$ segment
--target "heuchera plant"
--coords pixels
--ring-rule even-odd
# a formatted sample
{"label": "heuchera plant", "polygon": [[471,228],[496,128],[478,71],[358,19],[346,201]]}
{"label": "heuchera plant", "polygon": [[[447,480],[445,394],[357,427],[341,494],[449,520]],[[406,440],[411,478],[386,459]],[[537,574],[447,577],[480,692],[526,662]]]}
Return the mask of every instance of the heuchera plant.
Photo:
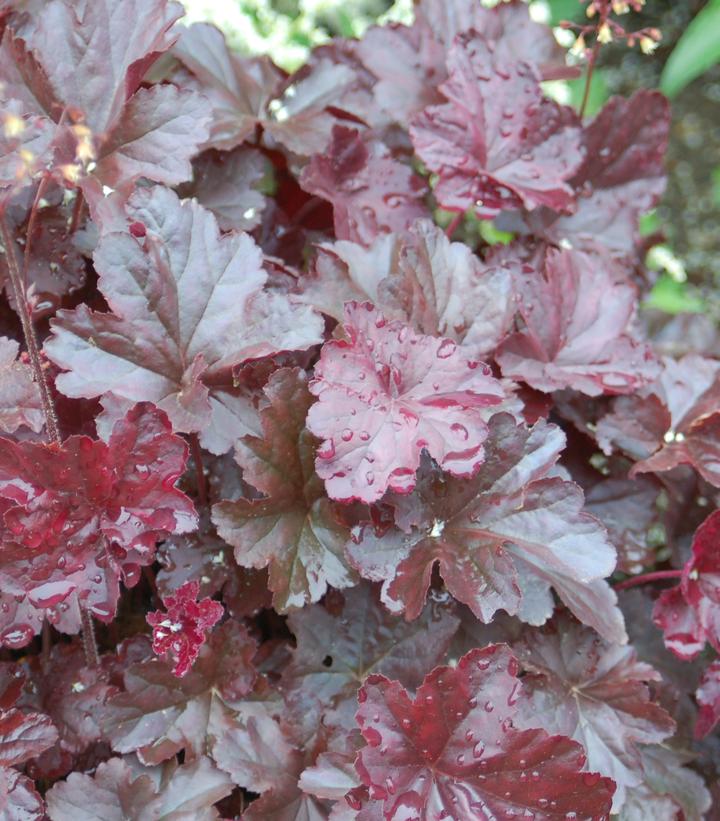
{"label": "heuchera plant", "polygon": [[[720,362],[694,346],[681,320],[650,324],[638,306],[651,284],[637,222],[662,195],[669,112],[663,96],[650,90],[611,100],[593,119],[548,97],[543,82],[577,75],[550,30],[531,20],[521,0],[486,8],[475,0],[417,0],[414,24],[371,28],[361,41],[337,40],[315,49],[307,65],[290,76],[268,59],[233,54],[210,24],[181,25],[182,7],[168,0],[5,0],[0,15],[0,817],[28,821],[204,821],[495,821],[499,818],[700,821],[719,800],[717,725],[720,716]],[[627,34],[617,17],[642,2],[591,2],[576,51],[590,48],[590,74],[601,43],[615,36],[652,46],[654,29]]]}

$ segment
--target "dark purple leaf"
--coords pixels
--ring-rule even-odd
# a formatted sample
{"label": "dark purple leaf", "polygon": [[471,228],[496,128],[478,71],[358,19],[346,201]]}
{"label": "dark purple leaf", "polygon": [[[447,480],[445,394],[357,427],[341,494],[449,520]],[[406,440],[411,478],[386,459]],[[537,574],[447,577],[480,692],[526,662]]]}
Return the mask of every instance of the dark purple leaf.
{"label": "dark purple leaf", "polygon": [[472,479],[453,479],[426,463],[413,496],[389,498],[396,509],[396,527],[379,534],[368,527],[348,547],[348,556],[364,577],[383,582],[383,602],[394,612],[404,612],[409,620],[421,611],[436,563],[450,594],[470,607],[477,618],[488,623],[500,608],[532,624],[541,624],[553,613],[552,586],[577,617],[614,642],[624,640],[625,632],[614,594],[604,580],[615,567],[615,552],[599,522],[582,510],[582,492],[576,484],[548,476],[564,445],[564,436],[557,427],[540,421],[530,430],[507,414],[497,414],[490,420],[485,463]]}
{"label": "dark purple leaf", "polygon": [[378,235],[408,228],[415,219],[427,216],[428,211],[424,204],[427,191],[424,181],[406,164],[394,158],[386,146],[378,141],[364,136],[359,130],[337,125],[333,128],[331,141],[324,153],[314,155],[303,171],[299,181],[304,189],[331,202],[333,206],[335,233],[337,238],[369,245]]}
{"label": "dark purple leaf", "polygon": [[522,680],[528,699],[521,709],[522,719],[515,722],[523,727],[541,726],[548,731],[569,736],[581,744],[588,755],[588,768],[614,779],[617,787],[612,810],[619,813],[625,801],[626,789],[642,784],[643,776],[639,744],[657,744],[673,734],[675,723],[666,711],[652,700],[646,683],[660,680],[661,676],[649,665],[639,661],[631,647],[605,642],[592,631],[567,618],[558,617],[541,631],[529,630],[513,647],[526,674]]}
{"label": "dark purple leaf", "polygon": [[556,211],[568,211],[575,199],[568,181],[579,167],[583,157],[578,118],[571,109],[563,107],[543,96],[538,72],[528,63],[510,61],[492,52],[485,38],[475,35],[459,35],[448,55],[449,79],[440,87],[448,102],[427,108],[412,121],[411,134],[416,151],[427,167],[439,176],[434,194],[442,206],[453,211],[475,210],[480,217],[492,218],[502,211],[515,209],[521,205],[528,209],[544,205]]}
{"label": "dark purple leaf", "polygon": [[603,393],[631,393],[650,382],[657,374],[658,368],[650,348],[636,339],[630,330],[637,303],[636,291],[609,257],[584,254],[576,251],[547,249],[542,272],[526,265],[515,277],[515,293],[524,329],[510,336],[498,349],[497,360],[506,376],[525,381],[534,388],[547,392],[569,388],[594,396]]}
{"label": "dark purple leaf", "polygon": [[45,345],[49,356],[69,373],[58,376],[57,387],[69,396],[95,397],[107,392],[132,401],[150,400],[167,412],[176,431],[200,431],[202,444],[213,452],[224,453],[248,428],[242,417],[254,414],[246,399],[233,388],[232,368],[246,361],[285,350],[306,348],[321,340],[321,320],[307,308],[295,305],[283,294],[264,289],[267,278],[259,248],[246,233],[220,235],[214,216],[194,202],[183,204],[171,190],[159,187],[136,190],[127,207],[127,223],[142,222],[147,235],[138,237],[114,224],[103,234],[94,258],[100,274],[99,285],[113,313],[97,313],[83,305],[74,311],[61,311],[53,324],[54,335]]}
{"label": "dark purple leaf", "polygon": [[236,560],[241,566],[258,569],[269,566],[269,582],[275,608],[282,611],[316,601],[326,592],[328,585],[338,588],[349,587],[357,579],[344,557],[343,548],[350,535],[349,529],[341,522],[339,510],[324,495],[322,481],[316,476],[313,464],[316,441],[305,427],[305,418],[312,403],[305,374],[298,370],[280,369],[270,379],[264,391],[270,403],[261,413],[264,437],[245,437],[237,443],[236,458],[243,469],[244,480],[265,495],[263,499],[226,501],[213,506],[213,520],[221,537],[234,547]]}
{"label": "dark purple leaf", "polygon": [[93,776],[73,772],[65,782],[59,782],[48,792],[48,815],[52,821],[122,821],[127,818],[155,818],[167,821],[212,821],[221,817],[213,805],[232,791],[233,785],[227,775],[218,769],[205,757],[201,756],[179,767],[175,762],[164,766],[145,769],[134,767],[124,759],[114,758],[101,764]]}
{"label": "dark purple leaf", "polygon": [[0,337],[0,433],[13,433],[23,425],[39,434],[44,425],[44,416],[38,388],[33,379],[32,371],[29,365],[18,360],[18,343],[5,337]]}

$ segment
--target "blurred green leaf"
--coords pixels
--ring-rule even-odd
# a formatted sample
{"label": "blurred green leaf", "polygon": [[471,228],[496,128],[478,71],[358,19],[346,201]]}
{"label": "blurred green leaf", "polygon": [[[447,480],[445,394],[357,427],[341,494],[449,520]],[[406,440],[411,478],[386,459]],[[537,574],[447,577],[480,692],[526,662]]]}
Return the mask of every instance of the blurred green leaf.
{"label": "blurred green leaf", "polygon": [[656,210],[653,210],[639,217],[639,232],[641,236],[648,236],[660,230],[661,226],[661,223]]}
{"label": "blurred green leaf", "polygon": [[669,314],[688,313],[702,313],[705,309],[705,304],[703,300],[688,283],[675,280],[668,274],[663,274],[657,281],[645,302],[645,307],[659,310]]}
{"label": "blurred green leaf", "polygon": [[661,75],[660,88],[667,96],[672,97],[676,95],[693,80],[700,76],[709,68],[720,60],[720,0],[708,0],[707,4],[696,16],[688,26],[670,55]]}
{"label": "blurred green leaf", "polygon": [[546,0],[550,15],[549,21],[551,25],[555,26],[564,20],[576,20],[584,15],[584,8],[578,0]]}
{"label": "blurred green leaf", "polygon": [[712,176],[712,197],[715,204],[720,206],[720,166],[718,166],[713,169]]}

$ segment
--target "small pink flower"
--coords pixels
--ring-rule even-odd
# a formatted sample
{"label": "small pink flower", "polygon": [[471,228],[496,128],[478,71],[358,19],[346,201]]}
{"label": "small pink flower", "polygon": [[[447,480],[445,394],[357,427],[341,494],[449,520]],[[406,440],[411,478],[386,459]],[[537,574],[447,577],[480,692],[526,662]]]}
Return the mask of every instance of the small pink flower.
{"label": "small pink flower", "polygon": [[189,671],[206,639],[206,632],[218,622],[224,613],[224,605],[209,598],[198,601],[199,581],[187,581],[173,594],[162,599],[167,612],[155,611],[147,614],[147,621],[153,628],[153,651],[159,655],[169,654],[175,662],[173,674],[178,677],[182,677]]}

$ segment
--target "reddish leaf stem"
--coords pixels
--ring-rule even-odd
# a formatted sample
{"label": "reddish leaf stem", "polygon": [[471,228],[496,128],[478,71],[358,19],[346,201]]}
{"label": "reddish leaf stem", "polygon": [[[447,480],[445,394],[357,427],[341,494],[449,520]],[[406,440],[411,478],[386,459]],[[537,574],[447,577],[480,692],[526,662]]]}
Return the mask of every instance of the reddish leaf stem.
{"label": "reddish leaf stem", "polygon": [[202,459],[202,452],[197,433],[193,433],[189,435],[190,450],[195,467],[198,498],[201,506],[205,508],[208,506],[208,486]]}
{"label": "reddish leaf stem", "polygon": [[99,665],[99,656],[94,626],[90,612],[84,608],[81,609],[82,619],[82,638],[85,657],[87,667],[96,669]]}
{"label": "reddish leaf stem", "polygon": [[51,175],[47,174],[42,177],[39,185],[31,208],[25,240],[25,246],[22,272],[24,285],[27,281],[27,275],[29,268],[31,255],[30,252],[39,209],[39,204],[51,179]]}
{"label": "reddish leaf stem", "polygon": [[452,239],[453,234],[457,229],[461,222],[463,218],[464,214],[461,212],[455,215],[445,230],[445,233],[448,239]]}
{"label": "reddish leaf stem", "polygon": [[653,582],[658,580],[673,579],[679,579],[682,575],[682,570],[667,570],[663,571],[657,571],[638,575],[625,580],[615,585],[615,590],[624,590],[635,586]]}
{"label": "reddish leaf stem", "polygon": [[38,385],[44,412],[49,440],[56,444],[60,444],[61,440],[57,416],[46,376],[41,362],[39,344],[28,307],[20,267],[18,261],[16,243],[7,222],[6,216],[3,212],[0,216],[0,235],[5,252],[5,260],[8,274],[26,342],[35,381]]}
{"label": "reddish leaf stem", "polygon": [[78,228],[83,215],[85,201],[83,193],[81,189],[78,188],[77,195],[72,214],[71,221],[68,232],[69,235],[73,235]]}

